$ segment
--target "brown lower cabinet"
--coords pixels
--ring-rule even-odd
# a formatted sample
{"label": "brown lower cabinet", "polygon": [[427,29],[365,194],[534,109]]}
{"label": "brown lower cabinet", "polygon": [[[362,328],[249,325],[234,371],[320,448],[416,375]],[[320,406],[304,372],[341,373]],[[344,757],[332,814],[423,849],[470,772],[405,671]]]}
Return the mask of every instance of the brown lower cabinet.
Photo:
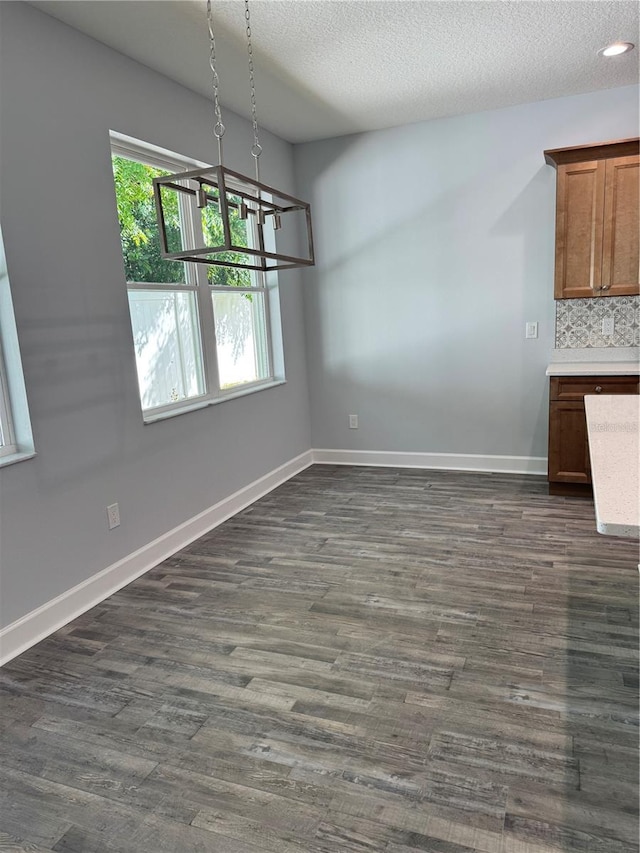
{"label": "brown lower cabinet", "polygon": [[550,388],[548,470],[549,494],[580,495],[591,495],[591,477],[584,398],[587,394],[639,394],[639,380],[637,376],[566,376],[551,377]]}

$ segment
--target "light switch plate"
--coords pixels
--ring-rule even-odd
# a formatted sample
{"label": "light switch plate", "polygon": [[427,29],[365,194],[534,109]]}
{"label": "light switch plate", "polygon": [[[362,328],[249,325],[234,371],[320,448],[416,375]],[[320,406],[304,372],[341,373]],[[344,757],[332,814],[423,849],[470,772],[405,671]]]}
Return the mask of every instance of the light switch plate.
{"label": "light switch plate", "polygon": [[525,335],[526,339],[534,339],[538,338],[538,321],[532,322],[526,322]]}

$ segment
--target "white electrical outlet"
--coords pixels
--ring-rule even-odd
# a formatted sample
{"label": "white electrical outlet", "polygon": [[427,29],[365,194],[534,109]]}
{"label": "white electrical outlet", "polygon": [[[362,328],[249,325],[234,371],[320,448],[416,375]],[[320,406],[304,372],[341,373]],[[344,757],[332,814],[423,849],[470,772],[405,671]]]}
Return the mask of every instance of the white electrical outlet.
{"label": "white electrical outlet", "polygon": [[349,417],[349,428],[352,429],[358,429],[358,415],[356,414],[350,414]]}
{"label": "white electrical outlet", "polygon": [[613,316],[611,316],[602,318],[602,323],[601,327],[603,336],[613,336],[614,332],[614,320]]}
{"label": "white electrical outlet", "polygon": [[527,321],[525,329],[525,335],[526,339],[538,339],[538,321],[528,322]]}
{"label": "white electrical outlet", "polygon": [[114,529],[120,525],[120,521],[119,506],[117,502],[113,504],[108,506],[107,511],[108,525],[110,530]]}

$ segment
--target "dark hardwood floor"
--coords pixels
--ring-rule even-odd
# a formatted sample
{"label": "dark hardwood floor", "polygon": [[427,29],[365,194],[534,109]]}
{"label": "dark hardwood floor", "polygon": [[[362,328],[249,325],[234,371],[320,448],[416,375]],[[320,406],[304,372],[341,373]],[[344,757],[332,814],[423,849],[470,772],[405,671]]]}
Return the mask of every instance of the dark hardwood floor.
{"label": "dark hardwood floor", "polygon": [[0,670],[0,850],[145,853],[341,853],[632,853],[638,850],[638,689],[638,543],[597,535],[590,500],[550,497],[541,478],[412,470],[316,466],[304,472]]}

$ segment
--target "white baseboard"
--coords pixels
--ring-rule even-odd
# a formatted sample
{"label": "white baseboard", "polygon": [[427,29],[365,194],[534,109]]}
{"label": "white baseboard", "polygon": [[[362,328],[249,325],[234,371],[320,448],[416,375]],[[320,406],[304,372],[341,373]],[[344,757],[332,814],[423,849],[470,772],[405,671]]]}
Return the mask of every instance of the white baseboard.
{"label": "white baseboard", "polygon": [[547,475],[547,457],[529,457],[469,454],[413,452],[313,449],[313,463],[322,464],[364,466],[397,467],[466,471]]}
{"label": "white baseboard", "polygon": [[0,667],[4,664],[79,616],[155,566],[309,466],[313,463],[313,451],[307,451],[260,478],[129,555],[27,614],[0,631]]}

